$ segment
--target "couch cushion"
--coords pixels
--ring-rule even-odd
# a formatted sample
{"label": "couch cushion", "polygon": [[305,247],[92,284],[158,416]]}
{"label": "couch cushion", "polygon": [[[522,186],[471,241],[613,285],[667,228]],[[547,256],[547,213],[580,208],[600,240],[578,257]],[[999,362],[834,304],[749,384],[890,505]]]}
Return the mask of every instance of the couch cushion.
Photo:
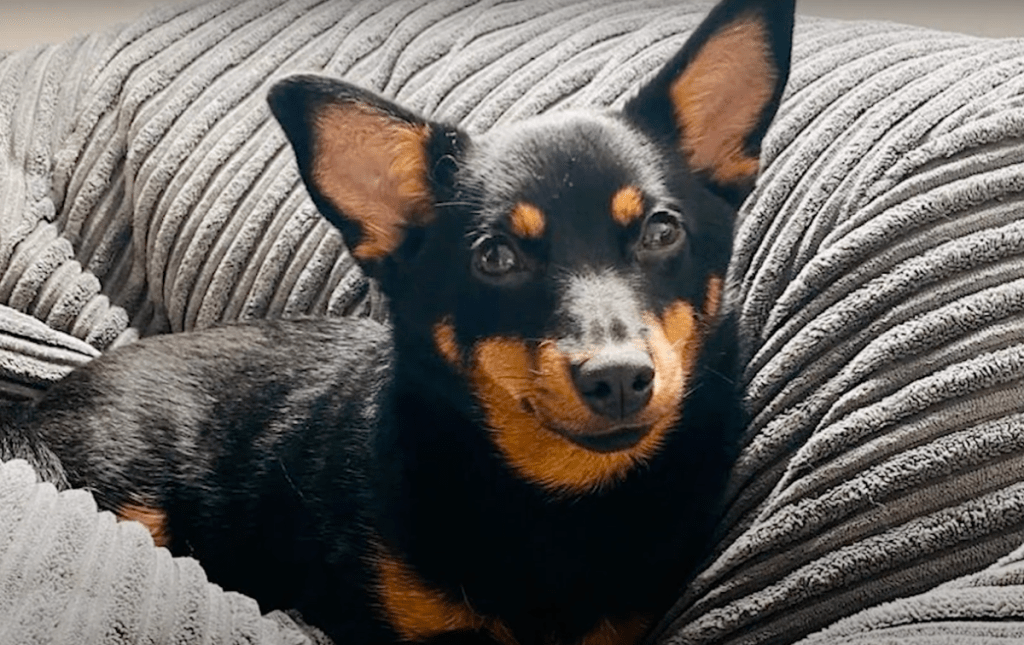
{"label": "couch cushion", "polygon": [[[661,628],[671,643],[788,643],[863,609],[906,595],[977,593],[978,587],[936,587],[984,569],[1024,542],[1024,485],[1020,484],[1024,374],[1024,210],[1024,40],[989,40],[896,25],[804,19],[798,23],[791,85],[765,145],[764,176],[744,212],[729,280],[731,304],[739,312],[747,406],[752,418],[730,488],[731,509],[721,529],[720,546]],[[298,181],[293,159],[262,98],[271,82],[293,71],[322,71],[364,84],[431,116],[481,131],[546,109],[619,103],[677,49],[709,5],[667,0],[432,1],[331,2],[251,0],[161,9],[128,26],[0,59],[0,141],[12,142],[0,157],[0,186],[10,186],[0,208],[0,300],[100,349],[148,333],[187,330],[225,320],[284,315],[383,315],[379,296],[362,280],[336,233],[319,220]],[[1024,615],[1019,604],[1002,617]]]}

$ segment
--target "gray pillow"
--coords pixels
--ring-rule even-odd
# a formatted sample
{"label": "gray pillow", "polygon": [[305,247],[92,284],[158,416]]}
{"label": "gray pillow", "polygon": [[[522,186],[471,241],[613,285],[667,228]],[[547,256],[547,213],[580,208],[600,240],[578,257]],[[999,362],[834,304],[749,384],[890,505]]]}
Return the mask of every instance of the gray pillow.
{"label": "gray pillow", "polygon": [[[753,419],[730,488],[731,509],[721,528],[719,547],[661,627],[661,637],[675,643],[788,643],[831,625],[817,640],[934,642],[1019,636],[1024,608],[1018,548],[1024,541],[1024,397],[1024,210],[1024,41],[981,39],[890,24],[803,19],[798,23],[790,88],[765,145],[763,178],[743,212],[729,284],[740,319],[746,403]],[[336,232],[319,219],[299,182],[293,158],[264,103],[265,90],[276,79],[297,71],[324,71],[382,92],[423,113],[479,132],[516,118],[571,105],[612,105],[620,102],[680,46],[709,5],[671,0],[428,1],[325,2],[247,0],[162,8],[131,24],[56,45],[0,55],[0,304],[0,389],[9,396],[32,396],[73,366],[137,336],[205,327],[219,321],[290,315],[385,315],[379,295],[359,274]],[[0,625],[18,624],[44,639],[131,624],[139,616],[93,612],[78,586],[51,595],[0,593]],[[26,483],[23,466],[6,466],[26,492],[0,554],[39,552],[23,561],[31,568],[48,563],[44,545],[31,545],[26,528],[58,499],[72,499],[86,527],[99,519],[86,498]],[[96,562],[68,559],[69,580]],[[109,527],[81,539],[115,540]],[[0,566],[0,589],[8,589],[10,571]]]}

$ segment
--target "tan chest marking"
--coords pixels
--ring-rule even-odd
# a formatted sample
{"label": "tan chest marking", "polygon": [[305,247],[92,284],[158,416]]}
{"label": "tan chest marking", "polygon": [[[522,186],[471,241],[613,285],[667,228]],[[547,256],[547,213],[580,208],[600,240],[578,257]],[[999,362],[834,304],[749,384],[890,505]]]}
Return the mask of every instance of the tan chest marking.
{"label": "tan chest marking", "polygon": [[[518,645],[510,630],[499,620],[479,614],[464,600],[453,600],[444,593],[426,583],[406,564],[378,544],[373,559],[377,577],[377,597],[385,618],[402,639],[409,642],[423,642],[439,635],[455,631],[486,631],[503,645]],[[649,623],[645,617],[636,616],[621,620],[605,620],[580,640],[578,645],[636,645],[645,633]]]}
{"label": "tan chest marking", "polygon": [[472,631],[487,630],[499,641],[508,645],[515,645],[515,641],[501,622],[478,614],[465,601],[452,599],[440,590],[432,587],[420,578],[413,569],[389,552],[385,547],[378,545],[374,559],[377,578],[377,597],[385,618],[404,641],[421,642],[447,632],[467,630]]}
{"label": "tan chest marking", "polygon": [[640,642],[648,627],[649,621],[641,616],[635,616],[624,620],[603,620],[600,625],[585,636],[581,641],[581,645],[634,645]]}

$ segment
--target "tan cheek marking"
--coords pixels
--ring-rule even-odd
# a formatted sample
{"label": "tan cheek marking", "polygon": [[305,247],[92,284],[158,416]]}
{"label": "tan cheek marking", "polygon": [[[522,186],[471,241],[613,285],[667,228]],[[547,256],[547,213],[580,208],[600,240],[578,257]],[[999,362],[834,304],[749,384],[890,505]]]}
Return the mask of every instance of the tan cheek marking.
{"label": "tan cheek marking", "polygon": [[665,336],[668,341],[681,357],[691,356],[699,346],[699,337],[697,323],[697,317],[693,307],[690,303],[680,300],[667,307],[662,317]]}
{"label": "tan cheek marking", "polygon": [[558,496],[590,492],[615,479],[617,468],[605,465],[619,456],[593,453],[576,445],[554,432],[544,428],[535,412],[528,411],[524,404],[531,405],[537,394],[532,384],[531,363],[528,350],[523,342],[503,339],[489,339],[476,345],[474,378],[476,389],[495,443],[506,460],[521,477]]}
{"label": "tan cheek marking", "polygon": [[387,621],[403,640],[411,642],[421,642],[448,632],[463,630],[477,631],[486,629],[500,642],[510,645],[516,645],[508,629],[499,621],[479,615],[467,603],[452,601],[442,592],[429,586],[407,565],[378,543],[372,557],[377,576],[377,591],[380,607]]}
{"label": "tan cheek marking", "polygon": [[508,463],[519,476],[558,497],[591,493],[621,481],[637,466],[650,460],[660,448],[666,435],[677,423],[682,384],[677,356],[660,330],[660,323],[652,334],[662,350],[655,357],[656,376],[652,403],[637,422],[653,426],[647,436],[630,449],[612,453],[593,452],[573,443],[544,424],[554,421],[564,430],[582,431],[587,423],[600,423],[578,398],[567,370],[565,357],[550,343],[543,343],[535,361],[523,341],[492,339],[479,342],[474,349],[473,382],[495,444]]}
{"label": "tan cheek marking", "polygon": [[166,514],[160,509],[143,505],[127,504],[118,509],[116,514],[119,519],[125,521],[136,521],[146,527],[153,539],[155,545],[165,547],[169,546],[171,538]]}
{"label": "tan cheek marking", "polygon": [[514,234],[524,239],[539,239],[544,233],[546,222],[543,212],[537,207],[531,204],[524,202],[518,202],[512,212],[510,218],[511,228]]}
{"label": "tan cheek marking", "polygon": [[706,293],[703,308],[703,315],[706,321],[710,321],[717,317],[721,307],[723,280],[717,276],[711,276],[708,280],[706,287]]}
{"label": "tan cheek marking", "polygon": [[461,367],[461,352],[457,342],[454,328],[449,319],[447,319],[435,325],[433,329],[433,335],[436,348],[442,357],[451,365],[457,368]]}
{"label": "tan cheek marking", "polygon": [[319,136],[316,142],[312,180],[326,198],[346,217],[355,221],[361,226],[362,236],[351,253],[358,259],[376,259],[388,255],[400,245],[407,225],[423,225],[432,218],[432,199],[427,180],[426,142],[430,135],[429,127],[404,124],[365,106],[350,103],[325,107],[316,117]]}
{"label": "tan cheek marking", "polygon": [[580,645],[633,645],[640,642],[647,630],[649,621],[640,615],[623,620],[605,620],[596,628],[583,637]]}
{"label": "tan cheek marking", "polygon": [[756,176],[760,161],[744,152],[744,141],[754,128],[773,93],[777,72],[768,60],[768,42],[763,25],[757,22],[745,22],[731,27],[710,39],[671,87],[670,93],[683,134],[682,147],[693,170],[708,171],[715,180],[724,184],[735,184]]}
{"label": "tan cheek marking", "polygon": [[644,211],[644,204],[641,191],[637,188],[633,186],[627,186],[620,189],[612,198],[611,211],[613,219],[619,224],[623,226],[627,226],[642,215]]}
{"label": "tan cheek marking", "polygon": [[679,420],[684,402],[683,398],[690,378],[695,370],[701,344],[696,314],[692,306],[684,301],[678,301],[666,309],[661,319],[649,313],[645,314],[644,321],[649,331],[649,341],[655,368],[656,378],[651,400],[648,406],[653,422],[654,429],[649,436],[657,436],[659,443],[652,449],[657,451],[664,436],[674,428]]}
{"label": "tan cheek marking", "polygon": [[529,350],[523,341],[503,338],[495,338],[480,341],[475,347],[475,363],[477,367],[475,375],[478,391],[485,392],[489,401],[506,403],[511,401],[515,403],[514,407],[521,408],[521,403],[531,392],[531,382],[533,367]]}
{"label": "tan cheek marking", "polygon": [[660,448],[664,438],[679,422],[685,389],[689,374],[689,366],[684,364],[672,341],[668,337],[665,323],[650,313],[644,315],[644,321],[649,331],[648,340],[655,369],[655,380],[651,399],[645,412],[649,416],[653,429],[648,438],[653,438],[657,442],[649,447],[652,454]]}

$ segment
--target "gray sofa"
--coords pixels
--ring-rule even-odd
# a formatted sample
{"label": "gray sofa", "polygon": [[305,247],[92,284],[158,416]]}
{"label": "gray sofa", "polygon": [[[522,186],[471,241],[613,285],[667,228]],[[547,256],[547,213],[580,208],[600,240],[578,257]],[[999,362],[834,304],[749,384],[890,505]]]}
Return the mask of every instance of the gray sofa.
{"label": "gray sofa", "polygon": [[[989,40],[886,23],[852,23],[804,18],[798,22],[790,87],[765,146],[760,186],[744,208],[728,282],[740,322],[745,398],[752,420],[729,487],[730,509],[720,529],[719,547],[654,634],[664,643],[966,643],[1024,639],[1024,40]],[[31,399],[76,365],[141,336],[198,329],[222,321],[305,314],[385,316],[380,297],[358,272],[338,235],[318,218],[298,179],[293,157],[263,101],[269,83],[292,72],[323,71],[374,88],[420,111],[478,132],[544,110],[619,103],[680,45],[708,5],[676,0],[380,0],[376,1],[250,0],[161,8],[135,22],[56,45],[0,54],[0,396]],[[86,490],[58,493],[17,459],[0,465],[0,643],[304,643],[321,635],[280,611],[263,617],[253,601],[209,584],[198,564],[154,547],[142,527],[99,512]]]}

